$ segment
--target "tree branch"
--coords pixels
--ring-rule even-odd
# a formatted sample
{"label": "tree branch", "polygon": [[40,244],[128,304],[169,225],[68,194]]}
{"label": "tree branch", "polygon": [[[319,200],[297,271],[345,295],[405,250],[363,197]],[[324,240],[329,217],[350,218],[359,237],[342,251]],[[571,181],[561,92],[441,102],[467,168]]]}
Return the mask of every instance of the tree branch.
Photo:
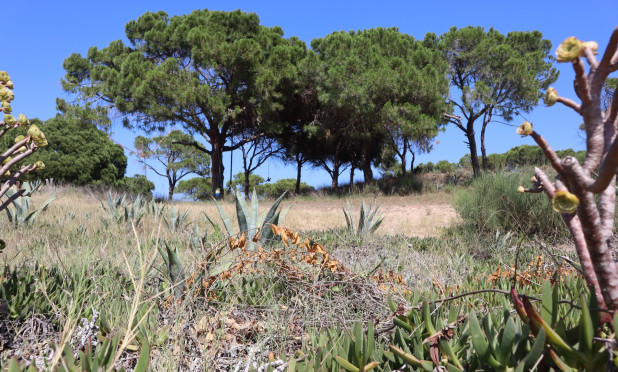
{"label": "tree branch", "polygon": [[586,47],[584,50],[584,53],[589,65],[591,69],[596,69],[598,66],[598,62],[596,57],[594,53],[590,48]]}
{"label": "tree branch", "polygon": [[557,102],[564,104],[566,106],[571,108],[578,113],[581,114],[581,107],[579,104],[572,100],[568,98],[562,97],[558,97]]}
{"label": "tree branch", "polygon": [[212,150],[209,150],[205,148],[199,143],[195,141],[190,142],[180,141],[172,141],[172,144],[177,144],[189,146],[193,147],[197,149],[210,155],[212,155]]}
{"label": "tree branch", "polygon": [[549,161],[552,166],[558,173],[562,173],[563,167],[559,158],[552,148],[548,144],[543,137],[533,130],[530,134],[535,141],[542,150],[544,154]]}
{"label": "tree branch", "polygon": [[618,272],[616,269],[616,265],[609,249],[609,245],[603,234],[603,227],[600,215],[596,205],[594,194],[586,189],[581,187],[584,181],[578,181],[576,171],[579,165],[575,159],[571,157],[567,157],[563,162],[565,172],[571,180],[576,180],[570,183],[573,192],[579,199],[578,214],[586,241],[591,260],[604,298],[608,306],[613,309],[618,308]]}
{"label": "tree branch", "polygon": [[[561,215],[574,240],[576,251],[583,270],[584,276],[589,286],[593,288],[599,302],[600,307],[606,308],[606,305],[602,295],[598,280],[591,260],[590,254],[588,250],[586,241],[581,224],[577,215],[563,213]],[[539,168],[535,168],[535,175],[538,181],[540,182],[549,198],[553,199],[556,189],[545,173]]]}
{"label": "tree branch", "polygon": [[586,105],[590,104],[591,99],[588,85],[588,81],[587,76],[585,71],[585,67],[581,59],[582,58],[577,58],[572,62],[575,73],[575,82],[576,92],[578,96],[582,101]]}
{"label": "tree branch", "polygon": [[618,27],[616,27],[613,32],[611,36],[607,46],[603,57],[600,63],[601,68],[608,68],[612,73],[611,68],[614,67],[618,67],[618,66],[613,66],[615,63],[614,59],[617,55],[616,52],[618,44]]}
{"label": "tree branch", "polygon": [[461,123],[462,118],[460,116],[456,116],[448,114],[444,114],[443,116],[445,120],[451,123],[456,125],[459,129],[465,132],[466,132],[466,130],[464,126]]}

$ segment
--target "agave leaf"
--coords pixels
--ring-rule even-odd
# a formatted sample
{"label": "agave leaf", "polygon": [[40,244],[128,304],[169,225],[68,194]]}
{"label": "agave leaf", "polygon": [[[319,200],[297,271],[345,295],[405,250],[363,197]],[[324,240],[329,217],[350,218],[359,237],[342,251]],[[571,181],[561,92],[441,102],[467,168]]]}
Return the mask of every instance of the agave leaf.
{"label": "agave leaf", "polygon": [[496,358],[500,363],[505,365],[509,363],[510,356],[512,353],[513,345],[515,340],[516,334],[515,325],[512,317],[509,317],[506,322],[504,329],[502,331],[502,336],[498,345],[496,352]]}
{"label": "agave leaf", "polygon": [[413,355],[406,352],[393,345],[389,345],[390,350],[396,355],[398,356],[406,362],[413,366],[422,368],[427,371],[433,371],[433,362],[429,361],[421,360],[417,358]]}
{"label": "agave leaf", "polygon": [[363,235],[365,231],[365,212],[366,206],[364,201],[363,201],[361,206],[359,219],[357,232],[359,236],[360,235]]}
{"label": "agave leaf", "polygon": [[425,301],[422,306],[422,315],[425,326],[429,334],[429,335],[433,335],[437,333],[437,332],[431,320],[430,315],[429,302]]}
{"label": "agave leaf", "polygon": [[552,287],[549,279],[545,279],[542,288],[541,316],[546,323],[550,325],[556,325],[552,322],[553,314]]}
{"label": "agave leaf", "polygon": [[[369,322],[368,325],[366,342],[365,344],[366,346],[364,351],[365,359],[366,359],[373,354],[375,348],[374,327],[372,322]],[[366,367],[365,370],[367,370]]]}
{"label": "agave leaf", "polygon": [[389,308],[393,313],[397,310],[397,306],[394,302],[392,298],[392,294],[389,292],[387,295],[387,299]]}
{"label": "agave leaf", "polygon": [[528,316],[531,329],[534,334],[538,334],[541,328],[544,328],[546,334],[547,342],[563,352],[570,358],[575,359],[585,364],[588,362],[587,358],[582,354],[574,349],[562,339],[554,329],[553,329],[543,320],[527,297],[523,297],[523,302]]}
{"label": "agave leaf", "polygon": [[139,358],[137,363],[134,369],[134,372],[146,372],[148,368],[149,362],[150,351],[149,346],[147,340],[143,340]]}
{"label": "agave leaf", "polygon": [[449,357],[451,361],[458,370],[462,370],[464,368],[453,350],[450,345],[449,342],[442,338],[439,342],[440,346],[440,350],[442,350]]}
{"label": "agave leaf", "polygon": [[580,351],[585,353],[589,353],[593,350],[593,346],[594,328],[592,319],[588,304],[583,293],[582,293],[580,297],[581,305],[582,309],[580,321],[580,341],[579,339]]}
{"label": "agave leaf", "polygon": [[350,232],[353,233],[354,233],[354,221],[351,207],[349,198],[347,201],[347,203],[348,211],[350,219]]}
{"label": "agave leaf", "polygon": [[575,368],[573,368],[566,364],[554,351],[554,350],[550,349],[549,352],[553,361],[558,367],[561,371],[566,372],[575,372],[578,370]]}
{"label": "agave leaf", "polygon": [[396,317],[393,319],[394,324],[404,329],[404,330],[408,332],[412,332],[413,331],[413,327],[409,324],[402,320]]}
{"label": "agave leaf", "polygon": [[347,229],[350,231],[352,231],[351,222],[347,212],[346,211],[344,207],[342,207],[342,210],[344,214],[346,221]]}
{"label": "agave leaf", "polygon": [[281,211],[279,216],[277,218],[277,223],[275,224],[278,224],[283,221],[290,210],[293,207],[294,203],[292,203],[286,208]]}
{"label": "agave leaf", "polygon": [[239,190],[236,190],[236,208],[239,230],[240,233],[245,232],[249,230],[248,223],[247,219],[250,218],[249,212],[248,210],[248,206],[244,198]]}
{"label": "agave leaf", "polygon": [[480,360],[491,367],[495,369],[502,368],[502,364],[495,359],[491,354],[486,340],[483,334],[477,319],[476,314],[474,310],[472,310],[469,315],[468,323],[470,324],[472,343],[477,354]]}
{"label": "agave leaf", "polygon": [[371,224],[371,229],[368,231],[371,233],[375,232],[380,225],[382,224],[383,220],[382,216],[380,214],[380,218],[372,225]]}
{"label": "agave leaf", "polygon": [[360,371],[358,367],[355,366],[340,356],[338,354],[335,359],[336,359],[337,363],[346,370],[352,372],[358,372]]}
{"label": "agave leaf", "polygon": [[262,225],[262,227],[267,224],[277,224],[273,222],[271,222],[275,220],[275,215],[279,206],[279,205],[287,193],[287,191],[286,191],[275,201],[268,212],[264,221]]}
{"label": "agave leaf", "polygon": [[251,212],[251,218],[249,222],[249,230],[254,231],[257,226],[258,220],[258,202],[257,193],[255,188],[254,186],[253,192],[251,198],[252,209]]}
{"label": "agave leaf", "polygon": [[[216,206],[222,219],[225,228],[228,235],[234,235],[234,230],[231,223],[229,218],[223,209],[217,201],[213,199]],[[208,216],[206,216],[213,226],[216,226],[210,219]]]}

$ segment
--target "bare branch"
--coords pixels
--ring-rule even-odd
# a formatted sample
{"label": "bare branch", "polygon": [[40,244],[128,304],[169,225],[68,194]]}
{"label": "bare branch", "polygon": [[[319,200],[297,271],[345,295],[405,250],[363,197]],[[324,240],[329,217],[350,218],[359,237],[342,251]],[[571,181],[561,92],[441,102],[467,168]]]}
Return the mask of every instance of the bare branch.
{"label": "bare branch", "polygon": [[584,49],[584,53],[589,65],[590,65],[591,69],[596,69],[598,66],[598,62],[596,57],[592,49],[587,47]]}
{"label": "bare branch", "polygon": [[30,141],[30,137],[25,137],[24,139],[16,143],[4,153],[5,154],[0,155],[0,162],[2,162],[8,157],[12,155],[16,151]]}
{"label": "bare branch", "polygon": [[611,36],[607,46],[603,57],[600,63],[601,68],[607,68],[611,70],[610,72],[618,66],[614,66],[618,57],[618,53],[616,53],[617,48],[618,44],[618,27],[616,27],[613,32]]}
{"label": "bare branch", "polygon": [[26,165],[19,170],[13,173],[9,178],[2,186],[2,188],[0,188],[0,195],[4,195],[8,190],[11,187],[16,183],[21,176],[32,171],[36,169],[36,167],[32,165]]}
{"label": "bare branch", "polygon": [[14,165],[23,159],[27,157],[33,153],[37,150],[37,147],[32,147],[9,161],[0,168],[0,175],[4,174],[8,171],[10,167]]}
{"label": "bare branch", "polygon": [[568,98],[562,97],[558,97],[557,102],[564,104],[566,106],[571,108],[578,113],[581,114],[581,107],[579,104],[572,100]]}
{"label": "bare branch", "polygon": [[[605,302],[603,298],[598,280],[592,264],[590,254],[588,250],[586,241],[581,224],[577,215],[563,213],[561,215],[571,234],[574,240],[576,251],[584,273],[584,276],[589,286],[593,287],[599,301],[599,306],[605,308],[606,308]],[[535,168],[535,175],[538,181],[540,182],[549,198],[553,199],[556,189],[545,173],[539,168]],[[560,189],[565,187],[561,182],[557,182],[561,185]]]}
{"label": "bare branch", "polygon": [[558,173],[562,173],[563,168],[560,159],[554,151],[548,144],[543,137],[533,130],[530,134],[535,141],[542,150],[544,154],[549,161],[552,166]]}
{"label": "bare branch", "polygon": [[582,58],[576,58],[573,62],[573,67],[575,71],[575,89],[578,96],[583,102],[585,104],[589,104],[591,100],[589,87],[588,86],[588,82],[587,75],[585,71],[585,67],[581,59]]}
{"label": "bare branch", "polygon": [[604,160],[601,165],[597,179],[593,182],[586,180],[589,182],[587,189],[591,192],[596,193],[600,193],[608,187],[614,178],[616,171],[618,168],[618,141],[616,138],[612,144],[607,153]]}

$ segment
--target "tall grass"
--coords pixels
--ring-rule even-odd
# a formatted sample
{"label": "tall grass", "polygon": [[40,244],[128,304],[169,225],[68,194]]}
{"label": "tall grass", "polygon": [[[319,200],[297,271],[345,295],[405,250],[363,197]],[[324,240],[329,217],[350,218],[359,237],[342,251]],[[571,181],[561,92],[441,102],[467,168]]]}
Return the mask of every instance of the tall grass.
{"label": "tall grass", "polygon": [[535,235],[542,239],[567,239],[568,232],[558,213],[554,212],[545,194],[524,194],[517,191],[518,186],[530,183],[528,177],[523,173],[512,173],[501,172],[492,174],[486,174],[473,181],[469,188],[460,191],[456,197],[454,205],[467,229],[476,233],[492,234],[497,231],[506,232],[510,231],[520,233]]}

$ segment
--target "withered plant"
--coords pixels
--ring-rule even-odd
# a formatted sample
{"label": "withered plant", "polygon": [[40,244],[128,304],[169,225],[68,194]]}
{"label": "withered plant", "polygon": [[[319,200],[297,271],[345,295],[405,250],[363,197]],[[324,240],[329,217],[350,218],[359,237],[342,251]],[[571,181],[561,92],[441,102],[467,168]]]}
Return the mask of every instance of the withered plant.
{"label": "withered plant", "polygon": [[[551,198],[554,209],[561,214],[574,240],[577,253],[588,285],[595,294],[601,307],[618,311],[618,265],[612,256],[610,245],[613,236],[616,198],[616,173],[618,169],[618,144],[617,133],[618,95],[614,95],[608,107],[604,110],[602,93],[609,75],[618,69],[618,27],[613,32],[602,58],[598,60],[596,55],[598,46],[596,42],[584,42],[574,37],[569,37],[561,43],[556,52],[558,62],[571,62],[575,71],[574,90],[579,102],[560,96],[554,88],[547,89],[544,101],[548,107],[558,102],[574,110],[583,117],[586,142],[586,156],[582,165],[571,155],[560,159],[542,136],[533,130],[531,123],[525,122],[516,131],[523,136],[531,136],[542,149],[557,174],[552,182],[545,172],[536,167],[531,189],[520,187],[520,192],[544,192]],[[585,61],[589,65],[586,72]]]}

